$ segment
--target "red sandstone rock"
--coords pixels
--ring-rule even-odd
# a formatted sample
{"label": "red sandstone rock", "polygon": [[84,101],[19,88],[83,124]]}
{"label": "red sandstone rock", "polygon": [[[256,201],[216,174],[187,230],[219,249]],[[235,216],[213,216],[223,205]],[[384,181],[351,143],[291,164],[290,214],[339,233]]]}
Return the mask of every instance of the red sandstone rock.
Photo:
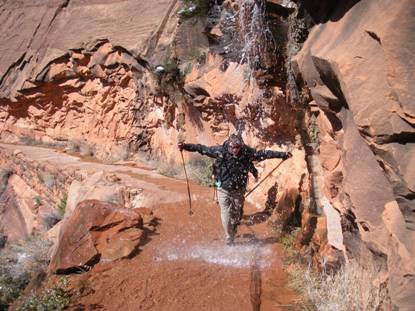
{"label": "red sandstone rock", "polygon": [[134,254],[143,238],[143,233],[142,228],[143,222],[141,216],[133,210],[125,209],[114,204],[102,202],[94,200],[90,200],[79,203],[69,219],[64,224],[61,230],[58,243],[50,263],[50,270],[56,273],[65,273],[73,271],[80,270],[90,267],[101,261],[106,262],[128,257]]}
{"label": "red sandstone rock", "polygon": [[8,184],[7,187],[0,197],[0,229],[4,234],[8,236],[8,241],[14,242],[29,237],[36,231],[40,233],[48,229],[44,222],[46,217],[53,214],[53,208],[46,202],[38,203],[39,194],[25,183],[23,179],[14,173],[8,180]]}
{"label": "red sandstone rock", "polygon": [[[408,211],[414,208],[413,191],[413,170],[407,164],[415,163],[414,126],[414,75],[408,73],[413,71],[413,56],[409,51],[415,50],[414,29],[414,2],[408,0],[397,3],[378,1],[375,6],[369,1],[347,1],[337,4],[326,1],[303,0],[303,2],[317,25],[313,27],[301,51],[295,58],[295,64],[306,83],[325,120],[321,129],[321,159],[330,199],[345,219],[352,215],[359,226],[359,234],[371,252],[364,252],[361,245],[356,244],[354,238],[344,240],[349,251],[354,254],[359,252],[362,261],[369,262],[388,258],[384,263],[389,280],[388,287],[394,305],[401,310],[410,310],[413,303],[413,297],[411,293],[415,291],[415,271],[411,259],[415,254],[411,246],[415,238],[411,225],[415,219]],[[388,214],[387,207],[398,203],[400,208],[393,208],[394,219],[399,219],[400,226],[390,226],[382,215]],[[335,168],[337,172],[335,177],[328,173]]]}

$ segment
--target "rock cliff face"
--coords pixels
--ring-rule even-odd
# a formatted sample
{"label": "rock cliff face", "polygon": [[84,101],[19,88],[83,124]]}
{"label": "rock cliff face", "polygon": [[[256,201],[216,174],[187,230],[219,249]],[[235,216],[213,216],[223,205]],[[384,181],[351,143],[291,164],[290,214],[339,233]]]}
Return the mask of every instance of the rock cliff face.
{"label": "rock cliff face", "polygon": [[[373,264],[374,260],[379,270],[383,272],[377,281],[381,284],[387,284],[393,303],[402,310],[409,310],[413,304],[412,293],[415,289],[415,267],[413,259],[415,238],[414,229],[414,188],[415,184],[413,164],[415,160],[414,129],[414,98],[413,83],[414,58],[411,54],[415,47],[413,32],[415,5],[410,1],[402,1],[398,4],[385,1],[349,1],[337,6],[327,1],[304,1],[304,6],[315,24],[301,50],[293,60],[293,67],[297,74],[297,81],[302,80],[310,91],[313,100],[310,104],[311,113],[316,121],[314,125],[319,131],[318,164],[315,155],[309,155],[309,161],[312,173],[321,182],[319,197],[328,203],[317,213],[326,214],[327,226],[341,222],[341,227],[328,228],[328,234],[342,235],[348,258],[360,258],[363,264]],[[326,209],[329,205],[337,211],[332,218]]]}
{"label": "rock cliff face", "polygon": [[[178,161],[175,147],[178,140],[208,144],[220,143],[233,131],[240,131],[247,143],[259,148],[291,149],[295,157],[268,180],[262,193],[254,193],[251,200],[260,206],[275,209],[284,227],[300,226],[299,244],[317,267],[333,268],[352,259],[375,266],[379,272],[376,285],[387,289],[393,305],[403,310],[409,310],[415,285],[414,246],[415,197],[414,98],[414,20],[415,5],[408,0],[398,2],[361,0],[341,1],[258,1],[254,0],[194,1],[195,10],[177,0],[137,1],[76,0],[40,1],[30,2],[2,1],[0,5],[1,42],[8,42],[0,47],[0,137],[7,142],[37,142],[65,147],[70,151],[107,160],[117,160],[132,157],[139,151],[172,164]],[[38,212],[35,206],[18,202],[14,193],[20,178],[41,194],[48,192],[17,166],[0,200],[12,206],[7,217],[16,219],[15,236],[25,236],[32,232]],[[271,161],[259,166],[261,173],[266,173],[275,163]],[[63,190],[56,190],[56,195],[48,194],[48,203],[56,202]],[[67,190],[73,179],[67,174],[61,183]],[[1,164],[17,162],[9,156]],[[27,213],[23,219],[16,211]]]}

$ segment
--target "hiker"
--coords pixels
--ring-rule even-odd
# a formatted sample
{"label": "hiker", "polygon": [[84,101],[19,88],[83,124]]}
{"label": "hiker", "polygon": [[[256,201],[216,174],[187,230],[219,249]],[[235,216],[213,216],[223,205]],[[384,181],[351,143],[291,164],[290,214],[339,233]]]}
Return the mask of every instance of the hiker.
{"label": "hiker", "polygon": [[[212,165],[212,179],[214,187],[220,187],[221,182],[220,181],[220,158],[217,158],[213,164]],[[258,171],[255,166],[253,162],[251,161],[249,164],[248,170],[253,176],[255,180],[255,182],[258,182]]]}
{"label": "hiker", "polygon": [[[212,176],[211,176],[213,184],[214,190],[214,200],[217,204],[218,203],[217,188],[221,186],[220,175],[220,158],[217,158],[213,164],[212,165]],[[248,171],[252,174],[255,180],[255,182],[258,182],[258,171],[255,167],[254,163],[251,161],[249,165]],[[243,215],[243,209],[242,207],[242,211],[241,215]]]}
{"label": "hiker", "polygon": [[221,220],[225,231],[226,241],[228,245],[233,245],[235,234],[242,218],[243,208],[248,176],[252,161],[261,161],[266,159],[277,158],[287,159],[292,156],[290,152],[282,152],[267,150],[256,150],[244,144],[241,135],[233,134],[220,146],[213,146],[209,147],[201,144],[190,144],[182,142],[177,145],[180,151],[184,150],[192,152],[196,152],[209,157],[217,159],[217,165],[215,177],[217,179],[218,193],[218,199],[221,212]]}

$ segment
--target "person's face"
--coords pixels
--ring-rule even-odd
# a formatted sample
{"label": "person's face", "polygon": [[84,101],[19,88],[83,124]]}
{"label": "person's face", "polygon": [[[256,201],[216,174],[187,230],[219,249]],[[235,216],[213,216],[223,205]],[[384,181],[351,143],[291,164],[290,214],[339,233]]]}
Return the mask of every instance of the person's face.
{"label": "person's face", "polygon": [[229,149],[228,147],[230,153],[234,155],[238,155],[241,148],[242,147],[238,144],[231,142],[230,141],[229,147]]}

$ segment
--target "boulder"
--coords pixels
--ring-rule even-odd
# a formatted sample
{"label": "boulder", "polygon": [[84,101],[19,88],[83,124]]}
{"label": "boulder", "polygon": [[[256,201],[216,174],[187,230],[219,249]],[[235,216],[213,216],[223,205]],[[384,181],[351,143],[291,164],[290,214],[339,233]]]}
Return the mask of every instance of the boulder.
{"label": "boulder", "polygon": [[50,270],[55,273],[69,273],[82,270],[87,269],[100,262],[108,262],[132,256],[136,253],[140,244],[144,240],[143,229],[143,220],[139,213],[133,210],[123,208],[115,204],[94,200],[87,200],[78,204],[68,220],[63,223],[60,233],[58,242],[51,259]]}
{"label": "boulder", "polygon": [[17,241],[28,237],[36,231],[41,232],[45,230],[44,221],[46,216],[53,214],[53,209],[47,202],[43,202],[39,205],[37,198],[39,198],[39,194],[26,183],[20,176],[13,174],[8,180],[7,189],[0,195],[0,231],[3,231],[8,237],[8,241]]}

